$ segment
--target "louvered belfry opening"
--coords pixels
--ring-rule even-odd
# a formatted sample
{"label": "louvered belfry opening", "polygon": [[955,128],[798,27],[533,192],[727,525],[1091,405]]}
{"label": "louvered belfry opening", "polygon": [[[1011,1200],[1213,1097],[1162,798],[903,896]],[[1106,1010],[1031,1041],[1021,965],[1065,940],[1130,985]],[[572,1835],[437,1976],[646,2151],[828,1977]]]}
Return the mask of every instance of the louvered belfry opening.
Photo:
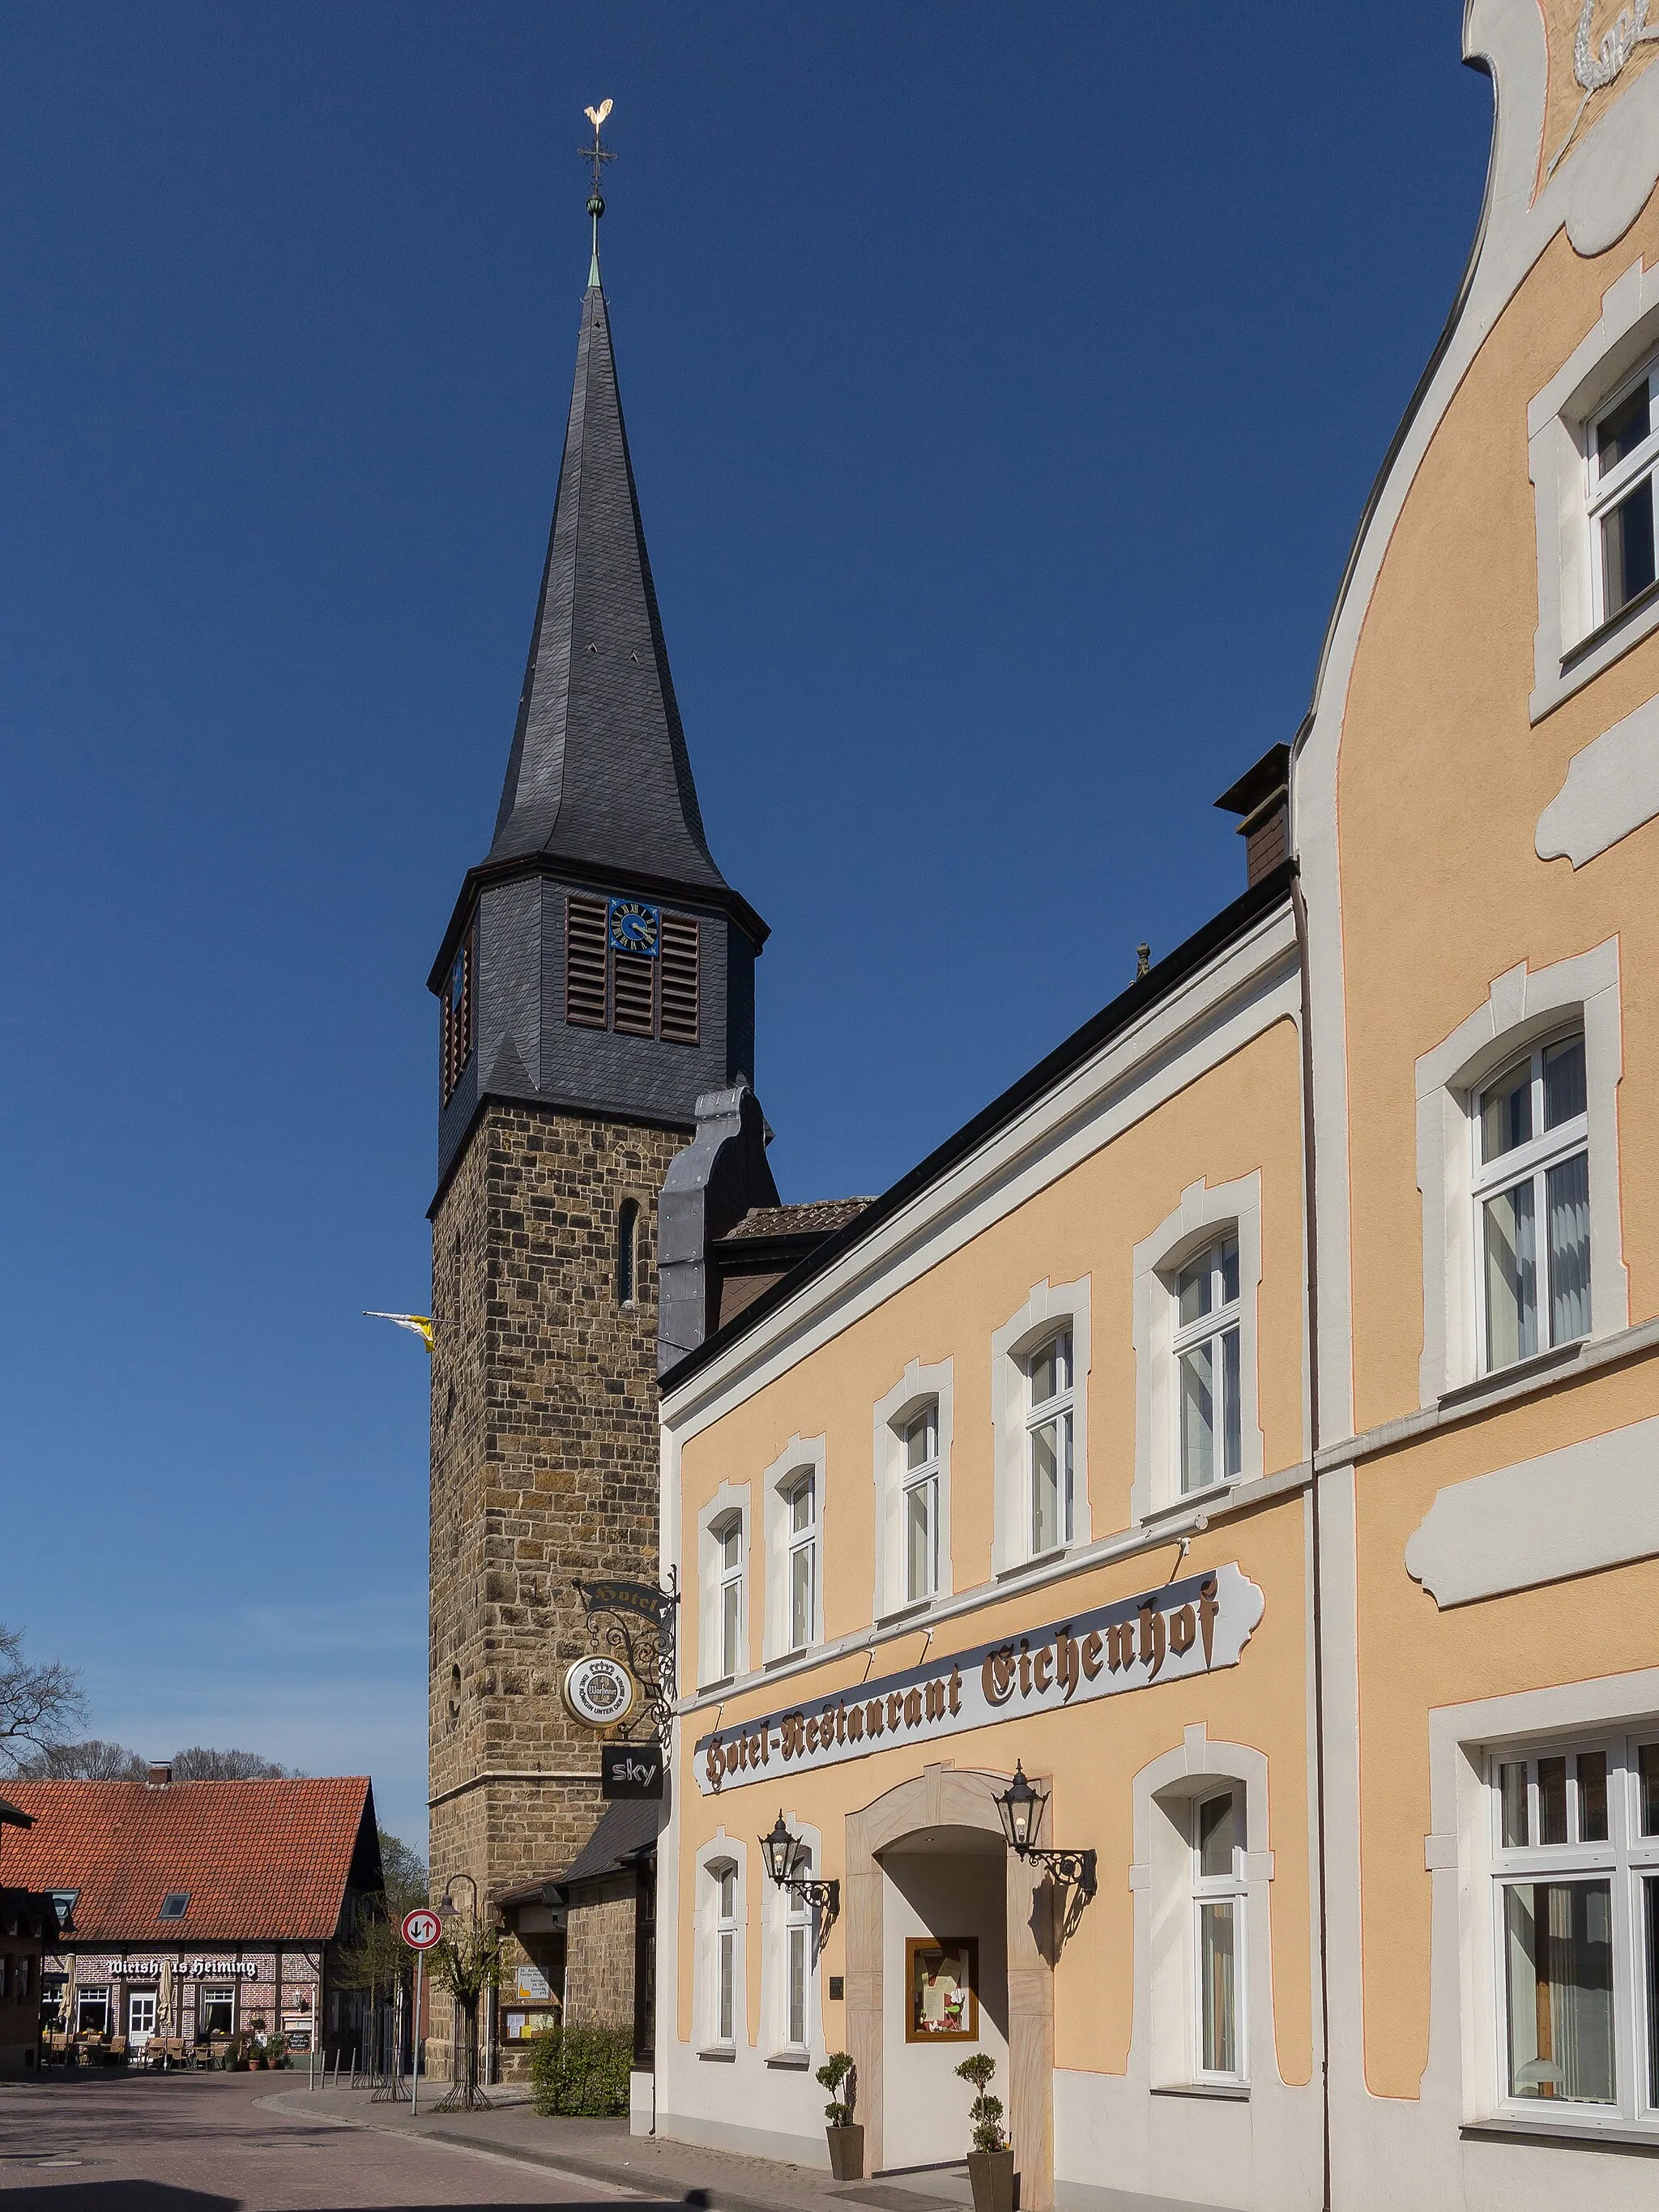
{"label": "louvered belfry opening", "polygon": [[657,951],[655,956],[615,948],[610,942],[608,901],[571,894],[566,899],[565,1019],[569,1024],[694,1047],[700,1043],[700,922],[694,917],[662,913]]}
{"label": "louvered belfry opening", "polygon": [[659,966],[660,973],[659,1035],[664,1041],[693,1046],[699,1042],[699,925],[694,919],[665,914],[662,917]]}
{"label": "louvered belfry opening", "polygon": [[476,922],[465,933],[456,953],[441,1004],[441,1087],[443,1102],[447,1103],[457,1086],[472,1054],[475,1031]]}
{"label": "louvered belfry opening", "polygon": [[608,908],[605,901],[570,896],[566,901],[566,1021],[572,1025],[605,1028],[609,1025],[607,936]]}
{"label": "louvered belfry opening", "polygon": [[653,1036],[656,1032],[656,978],[658,958],[618,950],[612,952],[612,1028],[618,1033],[640,1036]]}

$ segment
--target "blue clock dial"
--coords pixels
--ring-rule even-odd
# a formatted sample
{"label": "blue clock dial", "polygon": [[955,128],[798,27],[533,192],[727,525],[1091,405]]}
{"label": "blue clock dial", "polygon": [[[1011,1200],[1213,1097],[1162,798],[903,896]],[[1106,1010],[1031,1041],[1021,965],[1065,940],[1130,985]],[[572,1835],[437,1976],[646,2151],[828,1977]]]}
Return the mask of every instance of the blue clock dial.
{"label": "blue clock dial", "polygon": [[609,907],[609,940],[613,950],[654,957],[658,954],[661,915],[658,908],[631,900],[611,900]]}

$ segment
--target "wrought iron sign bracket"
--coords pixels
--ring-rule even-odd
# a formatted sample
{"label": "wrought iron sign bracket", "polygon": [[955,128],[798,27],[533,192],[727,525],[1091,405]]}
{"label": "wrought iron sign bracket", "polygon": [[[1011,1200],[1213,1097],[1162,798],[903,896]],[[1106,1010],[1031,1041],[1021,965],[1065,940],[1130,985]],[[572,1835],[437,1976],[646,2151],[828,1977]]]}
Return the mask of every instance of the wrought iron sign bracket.
{"label": "wrought iron sign bracket", "polygon": [[667,1752],[678,1688],[676,1629],[680,1601],[675,1569],[670,1567],[666,1590],[648,1583],[611,1577],[573,1580],[590,1628],[597,1631],[598,1646],[622,1662],[641,1686],[641,1699],[636,1712],[614,1731],[614,1741],[653,1741]]}

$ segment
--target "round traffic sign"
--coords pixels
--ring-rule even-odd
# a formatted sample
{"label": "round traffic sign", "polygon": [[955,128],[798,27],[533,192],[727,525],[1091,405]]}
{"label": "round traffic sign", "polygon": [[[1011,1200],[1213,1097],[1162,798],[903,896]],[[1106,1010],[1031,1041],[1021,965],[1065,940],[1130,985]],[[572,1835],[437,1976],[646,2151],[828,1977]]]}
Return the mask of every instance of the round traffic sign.
{"label": "round traffic sign", "polygon": [[441,1920],[437,1913],[428,1908],[416,1908],[405,1914],[401,1924],[402,1938],[408,1946],[422,1952],[431,1948],[440,1940],[442,1931]]}

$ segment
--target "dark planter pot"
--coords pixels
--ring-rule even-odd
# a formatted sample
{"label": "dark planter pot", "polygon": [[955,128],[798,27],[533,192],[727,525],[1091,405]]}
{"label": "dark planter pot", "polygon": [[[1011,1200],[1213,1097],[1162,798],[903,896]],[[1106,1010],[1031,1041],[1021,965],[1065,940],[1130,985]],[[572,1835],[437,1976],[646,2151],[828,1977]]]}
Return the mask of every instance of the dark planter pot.
{"label": "dark planter pot", "polygon": [[998,2152],[969,2152],[967,2159],[975,2212],[1014,2212],[1015,2160],[1012,2149]]}
{"label": "dark planter pot", "polygon": [[864,2129],[860,2124],[843,2127],[827,2127],[826,2131],[833,2179],[838,2182],[855,2181],[864,2178]]}

